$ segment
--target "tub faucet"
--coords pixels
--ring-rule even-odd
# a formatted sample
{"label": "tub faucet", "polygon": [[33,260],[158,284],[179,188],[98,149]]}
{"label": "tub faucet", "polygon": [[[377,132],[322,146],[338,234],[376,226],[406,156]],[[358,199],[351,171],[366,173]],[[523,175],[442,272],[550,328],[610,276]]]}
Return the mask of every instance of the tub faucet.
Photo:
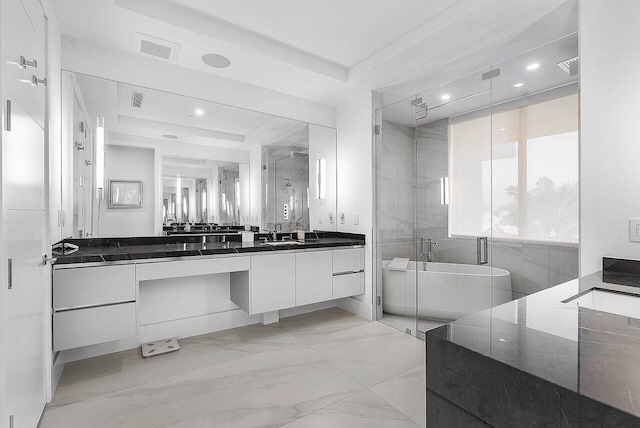
{"label": "tub faucet", "polygon": [[425,264],[425,271],[426,269],[426,263],[428,262],[432,262],[433,260],[433,254],[432,247],[434,246],[438,246],[437,242],[429,238],[428,240],[427,238],[427,250],[426,254],[423,254],[423,261]]}

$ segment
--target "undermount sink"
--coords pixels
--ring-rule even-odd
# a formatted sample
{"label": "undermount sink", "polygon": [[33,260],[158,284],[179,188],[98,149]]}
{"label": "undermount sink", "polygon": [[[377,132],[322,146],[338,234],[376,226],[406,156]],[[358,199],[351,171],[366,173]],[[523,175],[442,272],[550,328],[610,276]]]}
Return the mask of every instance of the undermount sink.
{"label": "undermount sink", "polygon": [[640,319],[640,295],[618,291],[599,288],[594,288],[585,292],[581,293],[562,302],[569,304],[604,312]]}
{"label": "undermount sink", "polygon": [[294,241],[271,241],[269,242],[265,242],[264,245],[278,246],[287,245],[298,245],[302,244],[302,242]]}

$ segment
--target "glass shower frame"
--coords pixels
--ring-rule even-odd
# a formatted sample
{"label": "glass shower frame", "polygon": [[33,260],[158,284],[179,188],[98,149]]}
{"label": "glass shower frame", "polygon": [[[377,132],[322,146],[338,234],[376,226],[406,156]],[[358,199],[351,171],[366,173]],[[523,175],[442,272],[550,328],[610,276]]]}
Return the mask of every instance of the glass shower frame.
{"label": "glass shower frame", "polygon": [[[500,165],[494,170],[497,159],[505,157],[504,148],[497,146],[506,131],[494,119],[504,108],[504,102],[517,104],[520,99],[533,104],[542,100],[578,93],[578,77],[563,78],[558,85],[547,87],[532,74],[524,87],[515,85],[513,69],[556,51],[570,59],[572,55],[577,56],[577,34],[574,33],[525,53],[430,90],[419,93],[376,110],[374,143],[375,199],[374,219],[376,227],[374,235],[376,298],[376,319],[384,321],[385,305],[384,278],[396,277],[395,283],[405,281],[401,288],[407,290],[413,289],[414,293],[406,292],[403,297],[410,309],[404,313],[413,321],[402,326],[392,321],[388,324],[421,338],[426,330],[434,324],[424,322],[422,314],[425,305],[420,303],[424,299],[432,299],[425,290],[425,278],[420,279],[419,261],[427,254],[436,254],[440,258],[445,253],[456,255],[445,259],[457,259],[462,264],[476,264],[485,261],[490,273],[487,280],[487,291],[482,295],[491,307],[507,299],[522,297],[519,289],[504,289],[493,263],[494,247],[498,258],[514,258],[519,255],[521,265],[524,258],[522,252],[537,245],[548,246],[549,241],[510,244],[508,238],[494,237],[495,218],[494,202],[504,198],[503,189],[496,189],[494,183],[502,169]],[[400,202],[398,198],[407,190],[400,185],[406,172],[392,155],[393,150],[408,150],[406,146],[392,147],[388,144],[389,134],[408,136],[410,127],[416,134],[424,123],[432,123],[435,116],[449,117],[444,111],[457,103],[469,103],[468,115],[484,115],[490,119],[481,133],[485,142],[477,154],[486,159],[484,199],[484,213],[471,219],[480,222],[486,241],[476,242],[477,234],[470,236],[451,235],[449,228],[452,212],[451,207],[447,207],[447,226],[433,220],[442,214],[438,202],[444,205],[455,196],[444,192],[450,189],[457,177],[451,177],[451,158],[447,153],[447,170],[437,172],[425,146],[420,143],[420,136],[410,135],[405,144],[413,141],[414,162],[413,167],[413,197]],[[577,242],[559,242],[544,250],[575,261],[575,269],[563,273],[562,281],[577,277]],[[390,271],[382,265],[394,256],[403,256],[416,262],[416,268],[409,276]],[[407,128],[390,130],[389,119],[403,117]],[[404,220],[404,228],[399,227],[393,232],[393,222],[399,223]],[[549,286],[561,280],[548,277]],[[485,103],[472,107],[480,96]],[[394,180],[398,183],[395,190],[388,185]],[[550,266],[547,276],[557,275]],[[407,214],[413,205],[413,219]],[[424,248],[434,241],[439,245]],[[512,95],[515,89],[520,91],[518,96]],[[519,276],[526,267],[520,266]],[[451,150],[451,143],[447,142],[447,150]],[[471,297],[462,295],[462,301]],[[398,248],[412,246],[410,250]]]}

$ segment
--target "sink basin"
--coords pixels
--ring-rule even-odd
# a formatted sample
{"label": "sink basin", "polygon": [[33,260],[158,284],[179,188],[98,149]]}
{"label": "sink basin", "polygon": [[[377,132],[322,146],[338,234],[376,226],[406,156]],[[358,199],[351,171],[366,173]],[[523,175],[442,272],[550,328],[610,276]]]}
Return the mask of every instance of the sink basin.
{"label": "sink basin", "polygon": [[296,241],[270,241],[272,242],[267,242],[263,244],[266,245],[275,246],[290,245],[299,245],[303,243]]}
{"label": "sink basin", "polygon": [[598,288],[594,288],[585,292],[581,293],[562,302],[569,304],[609,313],[640,319],[640,295]]}

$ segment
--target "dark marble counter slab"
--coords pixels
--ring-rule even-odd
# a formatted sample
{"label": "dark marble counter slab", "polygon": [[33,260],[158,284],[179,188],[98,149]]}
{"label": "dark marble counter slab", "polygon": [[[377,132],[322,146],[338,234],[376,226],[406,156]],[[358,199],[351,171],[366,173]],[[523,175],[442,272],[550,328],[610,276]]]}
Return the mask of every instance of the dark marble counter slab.
{"label": "dark marble counter slab", "polygon": [[265,244],[263,239],[267,238],[267,234],[256,234],[253,242],[242,242],[240,234],[233,234],[221,236],[207,234],[188,236],[139,237],[123,238],[81,239],[70,239],[63,241],[80,247],[79,251],[66,255],[56,255],[55,266],[83,263],[103,263],[167,258],[222,255],[258,252],[286,251],[361,245],[365,243],[365,235],[345,234],[337,232],[320,232],[316,233],[307,233],[306,239],[300,242],[292,240],[289,233],[278,235],[278,240],[289,239],[289,243],[276,246]]}
{"label": "dark marble counter slab", "polygon": [[578,306],[575,300],[562,302],[580,293],[596,288],[615,290],[623,293],[640,294],[638,287],[602,282],[602,272],[568,282],[488,310],[468,316],[427,333],[427,394],[434,397],[431,408],[427,399],[427,419],[441,423],[471,417],[478,426],[595,426],[640,426],[640,319]]}

